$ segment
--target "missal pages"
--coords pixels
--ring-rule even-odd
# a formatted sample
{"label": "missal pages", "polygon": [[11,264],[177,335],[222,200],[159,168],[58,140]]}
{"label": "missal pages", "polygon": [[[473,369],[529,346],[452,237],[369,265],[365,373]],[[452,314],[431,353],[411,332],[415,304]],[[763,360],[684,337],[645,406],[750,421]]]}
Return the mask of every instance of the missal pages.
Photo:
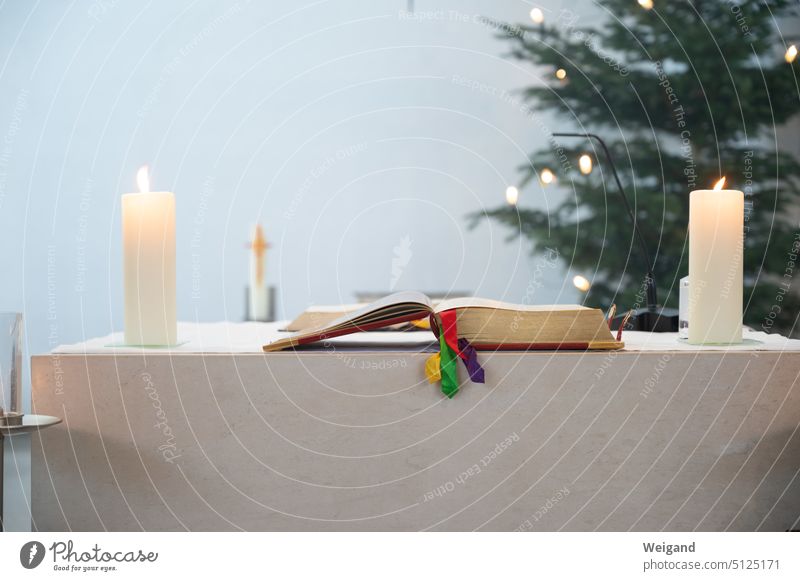
{"label": "missal pages", "polygon": [[[454,322],[451,326],[457,330],[457,339],[466,341],[476,350],[608,350],[621,349],[625,344],[613,336],[601,310],[577,305],[518,305],[480,298],[461,298],[445,300],[434,305],[426,295],[411,290],[393,294],[367,305],[346,306],[338,317],[324,316],[315,320],[311,317],[302,322],[302,314],[289,328],[301,330],[263,346],[264,352],[278,351],[353,333],[376,330],[407,322],[429,319],[431,329],[438,338],[443,327],[443,317]],[[303,328],[304,324],[312,326]]]}

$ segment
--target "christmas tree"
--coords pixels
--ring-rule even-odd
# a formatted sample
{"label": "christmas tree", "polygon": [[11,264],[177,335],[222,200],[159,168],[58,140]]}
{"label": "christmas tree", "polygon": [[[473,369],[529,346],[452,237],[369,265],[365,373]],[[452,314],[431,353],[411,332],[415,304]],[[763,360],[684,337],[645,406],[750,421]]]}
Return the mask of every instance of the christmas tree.
{"label": "christmas tree", "polygon": [[[800,83],[796,75],[796,50],[777,28],[781,17],[794,12],[797,2],[777,0],[637,0],[599,0],[600,16],[586,17],[567,9],[543,19],[541,12],[531,11],[532,22],[524,25],[493,23],[511,46],[510,57],[533,64],[553,80],[521,91],[535,123],[530,126],[548,135],[549,147],[532,154],[520,181],[520,205],[510,204],[472,216],[475,222],[484,217],[500,221],[533,241],[533,251],[554,247],[573,269],[583,272],[592,282],[586,302],[604,308],[615,302],[622,308],[643,306],[642,281],[646,268],[635,244],[633,228],[615,189],[609,167],[592,142],[551,137],[557,131],[593,132],[602,136],[609,146],[650,251],[661,304],[677,307],[679,278],[688,275],[688,222],[690,190],[710,188],[723,175],[728,187],[745,191],[745,322],[760,330],[796,333],[798,287],[791,284],[800,237],[797,214],[800,185],[800,164],[790,155],[777,151],[775,129],[800,110]],[[554,206],[548,190],[549,208],[525,207],[526,196],[544,198],[544,189],[560,185],[564,194]],[[548,128],[541,113],[555,113],[557,128]]]}

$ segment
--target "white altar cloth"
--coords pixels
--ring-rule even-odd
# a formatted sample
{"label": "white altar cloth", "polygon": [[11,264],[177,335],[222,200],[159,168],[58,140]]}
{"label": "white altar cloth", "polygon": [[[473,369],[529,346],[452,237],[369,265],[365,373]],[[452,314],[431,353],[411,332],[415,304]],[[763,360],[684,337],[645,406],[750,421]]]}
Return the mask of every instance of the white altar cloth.
{"label": "white altar cloth", "polygon": [[610,352],[503,352],[482,354],[486,384],[473,384],[459,367],[462,390],[451,400],[424,376],[425,349],[433,346],[427,333],[369,333],[334,340],[316,350],[264,353],[259,350],[283,324],[187,323],[179,326],[182,345],[170,350],[106,347],[122,338],[114,334],[31,357],[32,412],[63,417],[64,423],[32,436],[32,517],[38,530],[547,530],[784,531],[800,524],[800,341],[748,331],[743,346],[698,348],[679,341],[674,334],[625,333],[626,350]]}
{"label": "white altar cloth", "polygon": [[[195,353],[262,353],[261,346],[288,334],[282,331],[288,321],[271,323],[247,322],[243,323],[221,322],[212,323],[198,322],[183,322],[178,324],[178,335],[181,345],[167,348],[146,348],[122,346],[123,336],[121,332],[72,344],[59,346],[53,352],[63,354],[95,354],[136,353],[147,352],[168,354]],[[636,331],[624,331],[623,336],[626,351],[800,351],[800,340],[745,329],[743,344],[726,346],[710,345],[697,346],[678,339],[677,333],[652,333]],[[403,332],[382,331],[358,333],[335,338],[316,347],[322,350],[333,347],[384,350],[436,350],[436,343],[433,334],[425,331]]]}

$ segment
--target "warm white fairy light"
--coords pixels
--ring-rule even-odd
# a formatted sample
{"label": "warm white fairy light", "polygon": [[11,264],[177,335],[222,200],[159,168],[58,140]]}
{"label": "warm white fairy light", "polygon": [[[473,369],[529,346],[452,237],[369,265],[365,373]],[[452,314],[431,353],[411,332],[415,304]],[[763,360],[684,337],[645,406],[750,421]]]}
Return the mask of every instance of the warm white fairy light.
{"label": "warm white fairy light", "polygon": [[579,159],[579,168],[582,174],[587,175],[591,173],[593,168],[593,164],[591,156],[587,154],[582,154]]}
{"label": "warm white fairy light", "polygon": [[533,22],[537,24],[541,24],[544,20],[544,16],[543,11],[539,8],[533,8],[530,12],[530,17]]}
{"label": "warm white fairy light", "polygon": [[506,196],[506,200],[509,205],[516,206],[519,196],[519,192],[517,188],[513,186],[509,186],[506,190],[505,194]]}
{"label": "warm white fairy light", "polygon": [[583,276],[577,274],[573,279],[573,284],[579,291],[583,292],[587,292],[590,288],[591,285],[589,280]]}
{"label": "warm white fairy light", "polygon": [[551,183],[555,180],[555,176],[551,170],[545,167],[540,173],[540,179],[542,183],[546,185]]}
{"label": "warm white fairy light", "polygon": [[653,9],[654,5],[654,4],[653,0],[637,0],[639,5],[643,8],[647,10]]}
{"label": "warm white fairy light", "polygon": [[798,50],[796,45],[792,44],[787,49],[785,53],[785,59],[787,63],[793,63],[796,58],[798,54]]}
{"label": "warm white fairy light", "polygon": [[565,69],[561,68],[560,67],[557,71],[556,69],[555,75],[559,80],[563,80],[567,77],[567,73]]}

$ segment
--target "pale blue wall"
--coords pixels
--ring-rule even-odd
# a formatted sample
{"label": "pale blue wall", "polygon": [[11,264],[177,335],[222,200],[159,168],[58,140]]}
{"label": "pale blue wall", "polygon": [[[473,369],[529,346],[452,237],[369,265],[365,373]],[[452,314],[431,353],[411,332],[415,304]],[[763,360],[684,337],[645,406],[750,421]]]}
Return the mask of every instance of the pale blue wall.
{"label": "pale blue wall", "polygon": [[[1,307],[25,311],[30,352],[121,329],[119,196],[132,189],[137,166],[150,162],[156,188],[175,190],[178,204],[179,318],[206,320],[241,318],[247,269],[246,241],[251,222],[260,219],[274,248],[269,255],[268,276],[280,288],[282,313],[291,317],[310,303],[351,301],[354,289],[381,290],[391,286],[393,249],[408,235],[412,256],[395,288],[462,289],[493,297],[522,301],[535,263],[524,244],[506,241],[507,230],[487,224],[468,232],[466,213],[502,202],[505,185],[514,181],[525,152],[544,144],[543,132],[516,107],[497,96],[453,82],[454,76],[509,90],[541,81],[533,68],[503,59],[504,45],[476,15],[509,20],[527,19],[528,2],[416,1],[417,17],[405,16],[406,0],[371,2],[117,2],[71,3],[48,0],[0,4],[0,136],[12,137],[0,184],[0,227],[3,241]],[[574,301],[560,271],[548,272],[537,301]],[[529,187],[521,203],[543,203],[542,194]]]}
{"label": "pale blue wall", "polygon": [[[290,318],[310,303],[351,302],[354,290],[383,290],[391,287],[393,247],[410,239],[410,258],[394,288],[457,289],[511,301],[572,302],[577,298],[560,268],[542,268],[523,241],[506,241],[507,231],[489,223],[469,232],[465,214],[503,201],[504,187],[515,181],[524,153],[545,144],[544,134],[502,91],[542,82],[534,68],[501,58],[507,47],[476,17],[483,15],[502,20],[526,20],[531,4],[520,1],[416,1],[417,16],[407,18],[405,0],[288,2],[122,1],[69,2],[48,0],[0,2],[0,273],[0,309],[25,311],[27,354],[46,352],[54,346],[122,329],[119,194],[132,190],[137,167],[151,163],[155,188],[174,190],[178,202],[179,318],[209,321],[242,318],[247,265],[246,243],[251,222],[261,220],[274,247],[269,256],[268,278],[280,288],[281,314]],[[521,204],[544,204],[544,193],[531,186],[522,195]],[[478,91],[463,85],[473,79],[486,85]]]}

